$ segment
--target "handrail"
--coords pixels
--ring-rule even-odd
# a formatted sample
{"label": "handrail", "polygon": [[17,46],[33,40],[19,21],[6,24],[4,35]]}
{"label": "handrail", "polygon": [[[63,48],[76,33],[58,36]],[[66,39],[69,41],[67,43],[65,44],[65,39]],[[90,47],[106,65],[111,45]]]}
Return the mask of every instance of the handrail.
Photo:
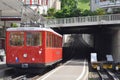
{"label": "handrail", "polygon": [[[44,24],[49,26],[51,25],[60,25],[60,24],[62,25],[65,24],[63,25],[68,24],[73,24],[80,23],[78,24],[82,23],[86,24],[87,23],[91,23],[98,22],[98,23],[106,21],[108,22],[112,21],[116,21],[120,20],[120,14],[112,14],[110,15],[102,15],[94,16],[80,17],[64,18],[54,19],[48,19],[48,20],[43,22]],[[56,27],[57,27],[58,26],[56,26]]]}

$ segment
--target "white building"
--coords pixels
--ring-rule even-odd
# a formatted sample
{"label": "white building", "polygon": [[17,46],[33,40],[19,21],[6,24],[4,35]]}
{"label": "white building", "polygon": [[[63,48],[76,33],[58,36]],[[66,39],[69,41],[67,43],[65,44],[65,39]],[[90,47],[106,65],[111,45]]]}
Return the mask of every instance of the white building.
{"label": "white building", "polygon": [[23,2],[27,5],[29,5],[35,10],[40,12],[40,14],[47,14],[47,10],[50,8],[55,8],[56,10],[60,10],[61,8],[61,1],[59,0],[20,0]]}
{"label": "white building", "polygon": [[91,6],[90,4],[91,10],[92,11],[94,11],[98,8],[105,8],[109,10],[113,8],[117,8],[120,7],[120,0],[91,0]]}

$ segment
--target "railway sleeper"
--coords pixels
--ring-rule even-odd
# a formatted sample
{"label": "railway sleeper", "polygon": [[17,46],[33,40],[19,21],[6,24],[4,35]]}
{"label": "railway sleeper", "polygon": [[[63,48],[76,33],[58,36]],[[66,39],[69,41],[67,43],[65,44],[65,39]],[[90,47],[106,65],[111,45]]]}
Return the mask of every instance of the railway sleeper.
{"label": "railway sleeper", "polygon": [[114,67],[114,63],[110,62],[105,62],[101,64],[102,68],[105,69],[113,69]]}
{"label": "railway sleeper", "polygon": [[96,63],[98,62],[94,63],[91,63],[92,68],[96,70],[100,70],[101,68],[101,67],[100,63]]}

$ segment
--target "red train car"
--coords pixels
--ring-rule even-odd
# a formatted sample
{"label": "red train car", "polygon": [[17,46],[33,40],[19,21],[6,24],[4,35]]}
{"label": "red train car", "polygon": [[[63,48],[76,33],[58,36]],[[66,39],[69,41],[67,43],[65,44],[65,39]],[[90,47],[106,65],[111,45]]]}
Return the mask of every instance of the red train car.
{"label": "red train car", "polygon": [[56,63],[57,62],[62,60],[62,35],[61,35],[57,33],[51,29],[42,28],[36,27],[20,27],[18,28],[8,28],[6,32],[6,64],[11,67],[24,68],[39,68],[48,66]]}

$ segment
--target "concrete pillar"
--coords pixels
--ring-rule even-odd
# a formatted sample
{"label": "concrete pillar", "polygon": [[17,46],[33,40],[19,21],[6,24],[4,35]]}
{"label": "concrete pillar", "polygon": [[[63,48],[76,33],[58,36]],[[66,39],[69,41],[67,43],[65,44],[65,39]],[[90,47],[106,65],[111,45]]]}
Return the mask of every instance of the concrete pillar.
{"label": "concrete pillar", "polygon": [[113,38],[112,43],[112,51],[113,57],[115,61],[116,62],[120,62],[120,29],[116,30],[114,30],[114,34],[111,36],[113,36],[112,40]]}

